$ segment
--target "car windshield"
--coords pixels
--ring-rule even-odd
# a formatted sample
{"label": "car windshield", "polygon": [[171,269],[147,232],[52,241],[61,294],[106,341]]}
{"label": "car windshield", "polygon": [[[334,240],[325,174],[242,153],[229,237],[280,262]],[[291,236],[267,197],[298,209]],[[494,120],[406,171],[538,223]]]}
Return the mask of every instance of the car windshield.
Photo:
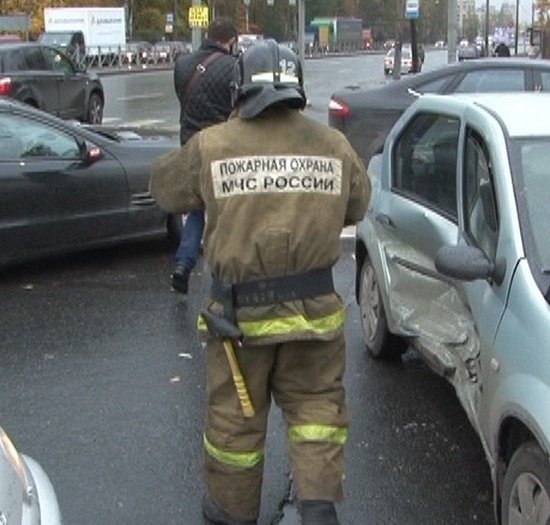
{"label": "car windshield", "polygon": [[[401,51],[401,55],[402,59],[404,59],[411,58],[412,54],[412,52],[410,48],[403,47]],[[395,49],[393,48],[388,51],[388,52],[386,56],[389,57],[394,57],[395,53]]]}
{"label": "car windshield", "polygon": [[62,46],[66,46],[70,43],[71,37],[71,33],[44,33],[40,38],[40,43],[49,45]]}
{"label": "car windshield", "polygon": [[514,149],[517,153],[519,161],[515,173],[514,180],[523,237],[528,258],[542,273],[550,274],[550,228],[550,137],[543,139],[526,139],[514,141]]}

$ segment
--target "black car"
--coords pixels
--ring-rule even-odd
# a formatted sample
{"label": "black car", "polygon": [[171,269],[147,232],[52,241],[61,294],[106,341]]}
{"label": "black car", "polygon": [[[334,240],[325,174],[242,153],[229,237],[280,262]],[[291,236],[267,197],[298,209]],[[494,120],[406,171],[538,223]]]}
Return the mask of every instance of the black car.
{"label": "black car", "polygon": [[343,89],[334,93],[330,99],[328,113],[328,124],[343,132],[366,164],[374,154],[381,151],[388,132],[404,111],[418,96],[427,93],[450,94],[454,93],[544,91],[550,90],[550,61],[515,58],[488,58],[460,62],[427,72],[393,81],[381,87],[372,89]]}
{"label": "black car", "polygon": [[175,244],[179,241],[182,224],[181,215],[168,215],[157,206],[148,189],[151,163],[155,157],[179,146],[179,137],[141,137],[134,132],[110,130],[102,126],[90,126],[60,119],[15,101],[0,98],[0,267],[33,258],[121,242],[125,240],[156,236],[167,237]]}
{"label": "black car", "polygon": [[41,34],[37,41],[41,44],[51,46],[60,49],[70,57],[76,65],[84,61],[86,56],[86,47],[84,35],[82,31],[49,31]]}
{"label": "black car", "polygon": [[105,98],[103,87],[100,79],[96,74],[86,71],[85,66],[76,67],[71,59],[64,53],[56,48],[36,43],[23,42],[21,43],[3,44],[0,48],[0,96],[10,97],[65,119],[74,119],[85,123],[98,124],[102,123]]}

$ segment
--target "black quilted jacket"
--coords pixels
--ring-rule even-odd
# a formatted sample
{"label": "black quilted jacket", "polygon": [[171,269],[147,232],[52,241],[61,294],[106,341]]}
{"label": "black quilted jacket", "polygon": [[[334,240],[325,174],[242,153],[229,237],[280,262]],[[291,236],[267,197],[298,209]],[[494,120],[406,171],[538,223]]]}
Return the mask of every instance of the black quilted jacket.
{"label": "black quilted jacket", "polygon": [[[198,50],[192,54],[179,57],[176,62],[174,72],[174,81],[175,89],[180,104],[180,143],[184,144],[197,132],[211,125],[226,121],[232,109],[230,87],[236,58],[212,40],[205,39]],[[187,87],[199,63],[202,63],[213,52],[223,53],[207,65],[206,69],[199,77],[191,89],[184,107],[181,107],[181,102]]]}

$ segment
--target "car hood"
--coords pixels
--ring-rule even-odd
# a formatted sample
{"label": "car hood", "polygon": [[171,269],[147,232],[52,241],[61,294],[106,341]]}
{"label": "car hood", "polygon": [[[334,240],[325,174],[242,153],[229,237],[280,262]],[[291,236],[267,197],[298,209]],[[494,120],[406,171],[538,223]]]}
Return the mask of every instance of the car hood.
{"label": "car hood", "polygon": [[159,144],[157,145],[179,147],[179,131],[148,129],[142,129],[115,127],[111,127],[103,125],[98,125],[82,124],[82,128],[86,129],[103,137],[125,144],[134,144],[138,146]]}
{"label": "car hood", "polygon": [[402,110],[408,107],[417,97],[409,91],[409,82],[405,82],[406,79],[401,80],[393,81],[389,84],[374,88],[346,89],[339,90],[333,93],[332,97],[337,99],[343,102],[351,108],[358,107],[368,107],[372,109],[397,109]]}

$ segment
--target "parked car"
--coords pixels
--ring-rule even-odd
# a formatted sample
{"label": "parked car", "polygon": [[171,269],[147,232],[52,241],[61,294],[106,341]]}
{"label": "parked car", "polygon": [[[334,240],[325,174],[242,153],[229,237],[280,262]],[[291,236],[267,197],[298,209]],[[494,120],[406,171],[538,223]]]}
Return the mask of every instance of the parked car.
{"label": "parked car", "polygon": [[15,34],[0,34],[0,44],[13,43],[21,42],[22,40],[19,35]]}
{"label": "parked car", "polygon": [[122,62],[130,65],[135,64],[139,65],[146,64],[150,62],[152,45],[146,41],[135,41],[127,43],[122,55]]}
{"label": "parked car", "polygon": [[341,89],[331,96],[328,109],[328,124],[342,131],[367,164],[373,154],[381,151],[387,134],[404,110],[417,99],[420,94],[431,93],[447,94],[458,93],[508,91],[545,91],[550,89],[550,61],[515,58],[489,58],[462,62],[449,65],[427,72],[396,80],[376,89]]}
{"label": "parked car", "polygon": [[451,96],[424,95],[408,109],[388,134],[383,153],[372,158],[369,167],[373,190],[367,214],[356,229],[357,299],[360,308],[363,338],[369,355],[379,359],[396,359],[410,344],[425,363],[453,385],[459,400],[480,439],[488,461],[494,485],[495,515],[499,524],[550,524],[550,247],[547,236],[550,229],[550,120],[539,117],[550,107],[550,93],[492,94]]}
{"label": "parked car", "polygon": [[84,61],[86,57],[86,47],[84,35],[82,31],[49,31],[41,33],[37,40],[38,43],[60,49],[62,51],[72,59],[75,64],[78,64]]}
{"label": "parked car", "polygon": [[73,119],[98,125],[102,122],[105,97],[102,82],[96,74],[86,71],[85,66],[76,67],[70,58],[59,49],[41,44],[24,42],[0,45],[0,97],[9,97],[65,119]]}
{"label": "parked car", "polygon": [[20,103],[0,98],[0,232],[0,265],[6,265],[29,259],[140,238],[157,236],[168,237],[175,243],[179,242],[181,229],[181,215],[168,215],[160,210],[148,190],[151,163],[155,157],[179,146],[178,137],[142,136],[130,131],[118,131],[99,126],[89,126],[62,120]]}
{"label": "parked car", "polygon": [[457,56],[459,61],[471,59],[477,59],[485,56],[485,46],[484,41],[480,38],[476,38],[472,43],[467,40],[460,41],[457,51]]}
{"label": "parked car", "polygon": [[48,475],[37,461],[26,455],[20,454],[4,430],[0,426],[0,523],[7,525],[61,525],[62,519],[56,494]]}
{"label": "parked car", "polygon": [[152,46],[148,57],[150,63],[159,64],[163,64],[175,62],[178,57],[183,54],[188,54],[192,52],[192,46],[190,43],[183,41],[165,41],[163,42],[158,42]]}
{"label": "parked car", "polygon": [[[401,68],[400,70],[401,74],[409,74],[413,73],[413,63],[412,50],[411,46],[403,45],[401,51]],[[394,71],[394,65],[395,47],[392,47],[386,54],[384,58],[384,75],[392,75]],[[424,58],[424,52],[421,46],[419,46],[418,55],[418,72],[422,71],[421,70]]]}
{"label": "parked car", "polygon": [[474,43],[465,43],[467,44],[460,45],[457,50],[457,57],[459,61],[479,58],[478,52]]}

